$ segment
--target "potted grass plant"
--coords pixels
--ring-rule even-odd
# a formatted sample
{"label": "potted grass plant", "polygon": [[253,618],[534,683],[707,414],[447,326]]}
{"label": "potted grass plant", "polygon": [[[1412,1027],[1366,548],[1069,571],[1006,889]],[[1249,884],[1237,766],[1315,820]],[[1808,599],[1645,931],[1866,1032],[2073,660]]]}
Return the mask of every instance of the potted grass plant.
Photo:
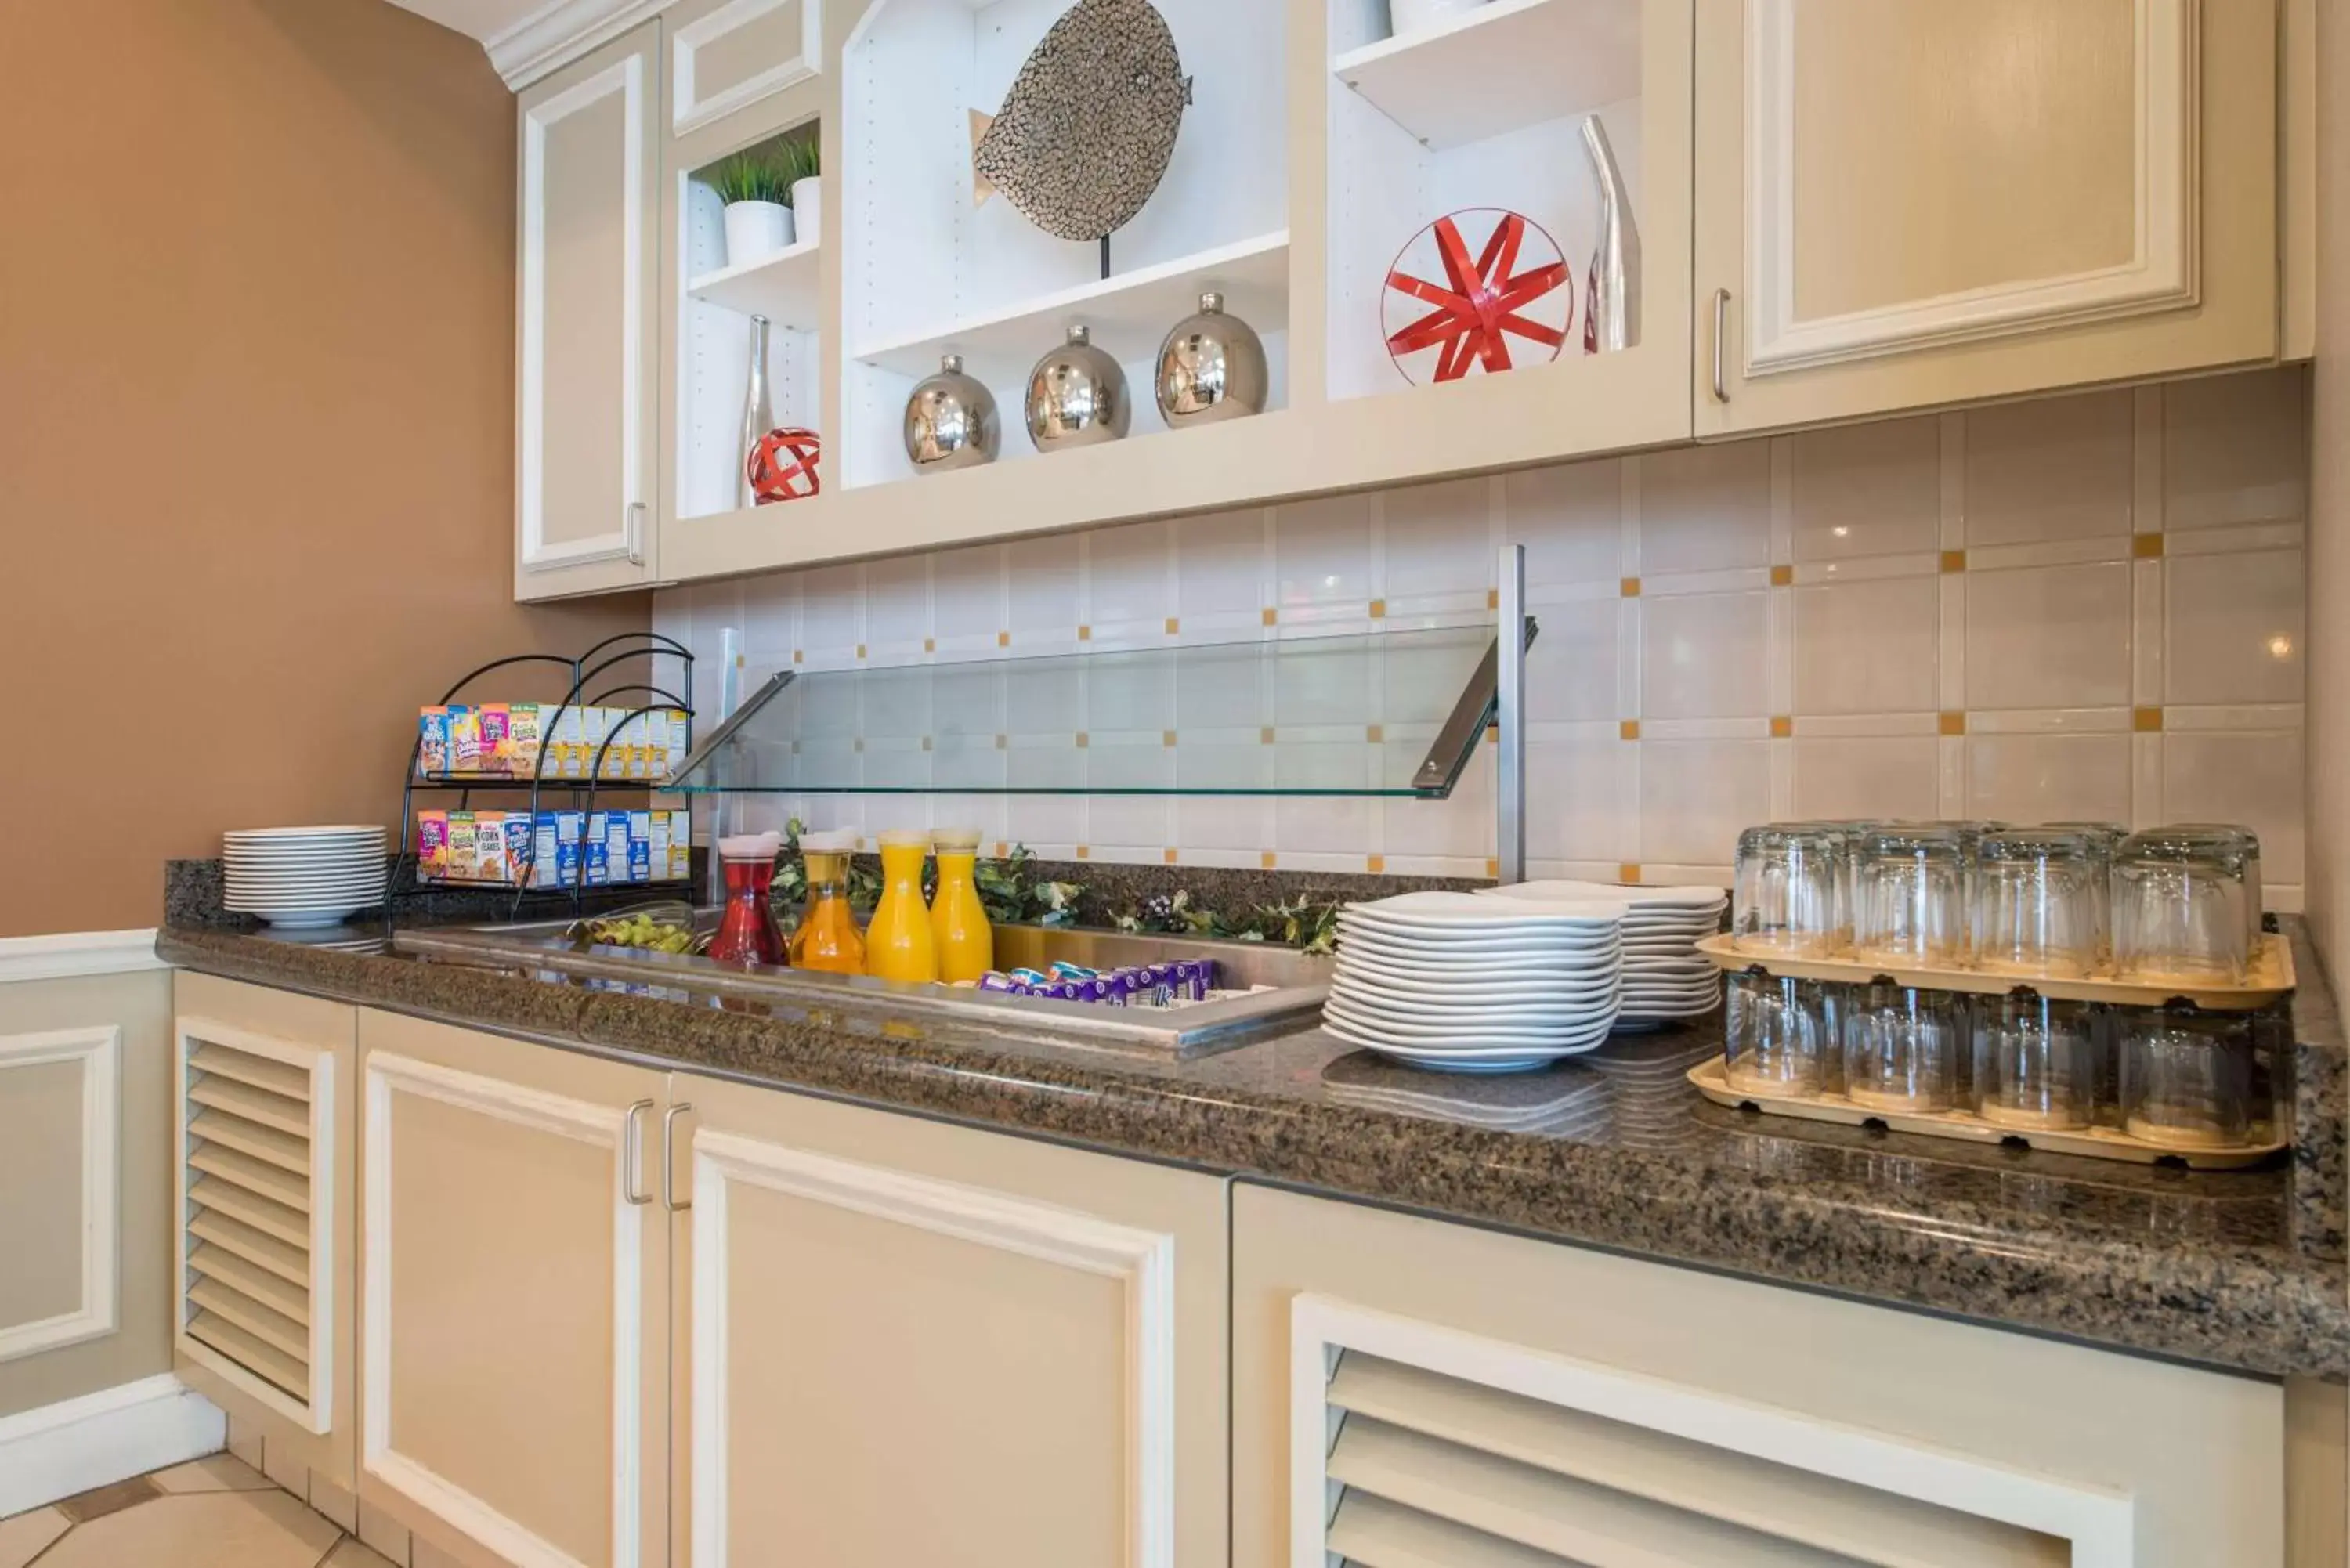
{"label": "potted grass plant", "polygon": [[799,242],[819,240],[822,233],[822,191],[820,146],[814,136],[785,141],[777,149],[775,161],[786,182],[786,200],[794,212],[794,228]]}
{"label": "potted grass plant", "polygon": [[733,155],[720,164],[712,181],[723,202],[728,265],[738,266],[763,259],[793,244],[795,233],[790,177],[775,153],[754,150]]}

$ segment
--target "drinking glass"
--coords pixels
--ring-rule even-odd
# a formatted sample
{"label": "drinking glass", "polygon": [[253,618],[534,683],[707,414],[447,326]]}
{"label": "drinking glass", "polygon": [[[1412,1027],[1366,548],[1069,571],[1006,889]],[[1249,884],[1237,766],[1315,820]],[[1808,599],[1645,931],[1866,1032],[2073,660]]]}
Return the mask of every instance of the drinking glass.
{"label": "drinking glass", "polygon": [[2183,1149],[2240,1147],[2250,1142],[2254,1116],[2252,1017],[2248,1014],[2206,1013],[2187,1008],[2137,1012],[2126,1024],[2122,1054],[2120,1092],[2125,1132],[2144,1141]]}
{"label": "drinking glass", "polygon": [[2113,886],[2116,965],[2124,979],[2146,981],[2232,985],[2243,982],[2248,964],[2247,861],[2241,846],[2232,839],[2166,828],[2133,835],[2117,850]]}
{"label": "drinking glass", "polygon": [[2248,963],[2257,959],[2262,946],[2263,899],[2261,854],[2258,836],[2249,827],[2233,824],[2188,824],[2168,826],[2164,832],[2210,843],[2241,857],[2245,894]]}
{"label": "drinking glass", "polygon": [[1866,833],[1859,843],[1855,870],[1856,918],[1853,944],[1856,958],[1890,964],[1945,967],[1963,963],[1966,950],[1965,899],[1967,878],[1967,841],[1960,826],[1938,824],[1887,824]]}
{"label": "drinking glass", "polygon": [[1833,1049],[1826,992],[1833,988],[1819,983],[1748,972],[1730,974],[1725,1036],[1725,1076],[1733,1088],[1810,1097],[1822,1094],[1830,1076],[1828,1058]]}
{"label": "drinking glass", "polygon": [[2096,971],[2106,943],[2098,862],[2086,835],[2051,829],[2004,829],[1983,834],[1976,846],[1976,869],[1970,895],[1970,947],[1976,967],[1994,973],[2080,977]]}
{"label": "drinking glass", "polygon": [[2095,973],[2110,972],[2113,963],[2112,913],[2112,876],[2116,851],[2128,836],[2128,829],[2117,824],[2083,821],[2047,824],[2048,828],[2081,835],[2087,843],[2094,864],[2094,897],[2097,909],[2095,920],[2102,938]]}
{"label": "drinking glass", "polygon": [[1840,889],[1849,859],[1843,834],[1831,828],[1805,826],[1775,825],[1747,829],[1739,838],[1734,872],[1732,936],[1741,950],[1792,957],[1824,957],[1844,950],[1851,932],[1843,913]]}
{"label": "drinking glass", "polygon": [[1866,1108],[1904,1112],[1948,1111],[1955,1103],[1959,1060],[1965,1044],[1968,999],[1961,993],[1918,990],[1881,983],[1856,987],[1845,1011],[1843,1065],[1846,1098]]}
{"label": "drinking glass", "polygon": [[2003,997],[1978,997],[1975,1011],[1974,1092],[1976,1114],[1992,1125],[2021,1129],[2059,1130],[2088,1127],[2093,1117],[2095,1057],[2090,1009],[2083,1003],[2050,1000],[2021,989]]}

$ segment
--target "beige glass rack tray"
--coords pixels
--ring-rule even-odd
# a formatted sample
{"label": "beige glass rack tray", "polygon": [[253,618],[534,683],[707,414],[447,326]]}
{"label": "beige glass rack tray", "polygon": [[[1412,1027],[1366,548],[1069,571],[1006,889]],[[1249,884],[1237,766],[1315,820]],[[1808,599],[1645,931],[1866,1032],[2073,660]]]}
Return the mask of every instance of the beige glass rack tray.
{"label": "beige glass rack tray", "polygon": [[2182,1000],[2206,1011],[2256,1011],[2291,993],[2296,983],[2289,941],[2280,934],[2264,934],[2245,985],[2216,986],[2201,982],[2042,975],[1941,967],[1899,966],[1855,958],[1802,958],[1742,949],[1731,935],[1718,935],[1700,940],[1696,948],[1727,973],[1758,968],[1777,978],[1865,984],[1882,980],[1907,988],[2000,995],[2025,987],[2048,999],[2153,1007]]}
{"label": "beige glass rack tray", "polygon": [[2018,1141],[2041,1151],[2147,1164],[2174,1159],[2198,1169],[2234,1169],[2262,1163],[2287,1147],[2267,1122],[2254,1126],[2250,1142],[2225,1146],[2148,1140],[2112,1127],[2052,1129],[1991,1122],[1968,1112],[1906,1112],[1865,1106],[1837,1095],[1803,1096],[1734,1086],[1728,1081],[1724,1062],[1715,1058],[1689,1071],[1687,1080],[1711,1103],[1731,1108],[1751,1105],[1761,1113],[1848,1126],[1881,1125],[1889,1130],[1991,1145]]}

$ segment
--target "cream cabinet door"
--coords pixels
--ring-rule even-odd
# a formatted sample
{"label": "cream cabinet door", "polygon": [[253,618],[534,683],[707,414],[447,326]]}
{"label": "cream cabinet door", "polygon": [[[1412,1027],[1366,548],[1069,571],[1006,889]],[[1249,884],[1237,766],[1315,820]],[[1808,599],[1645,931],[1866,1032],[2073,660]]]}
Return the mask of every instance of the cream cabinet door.
{"label": "cream cabinet door", "polygon": [[524,600],[618,588],[651,581],[655,568],[652,508],[658,451],[659,129],[660,22],[655,18],[527,89],[519,99],[516,595]]}
{"label": "cream cabinet door", "polygon": [[2277,353],[2276,20],[2270,0],[1698,0],[1695,427],[1701,437],[2269,359]]}
{"label": "cream cabinet door", "polygon": [[1233,1188],[1234,1568],[1325,1568],[1325,1563],[1748,1563],[1802,1568],[1935,1564],[1954,1568],[2282,1568],[2285,1558],[2285,1396],[2278,1385],[1241,1183]]}
{"label": "cream cabinet door", "polygon": [[1226,1555],[1225,1186],[1219,1179],[757,1088],[678,1076],[671,1099],[693,1105],[675,1142],[679,1255],[672,1451],[680,1520],[671,1561],[702,1568],[790,1563],[856,1568],[950,1563],[966,1568],[1211,1568]]}
{"label": "cream cabinet door", "polygon": [[360,1013],[360,1497],[467,1563],[529,1568],[660,1568],[666,1553],[669,1229],[655,1194],[663,1080],[658,1074],[439,1024],[366,1010]]}
{"label": "cream cabinet door", "polygon": [[354,1484],[357,1431],[353,1280],[356,1010],[348,1004],[185,972],[175,977],[173,1073],[177,1100],[174,1366],[183,1380],[262,1434],[276,1453],[348,1490]]}

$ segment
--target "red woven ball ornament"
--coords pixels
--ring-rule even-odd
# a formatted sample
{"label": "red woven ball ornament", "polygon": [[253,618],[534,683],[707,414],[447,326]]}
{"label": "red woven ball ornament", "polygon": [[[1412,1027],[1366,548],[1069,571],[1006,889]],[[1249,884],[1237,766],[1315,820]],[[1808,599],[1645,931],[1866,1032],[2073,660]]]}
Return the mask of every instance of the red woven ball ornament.
{"label": "red woven ball ornament", "polygon": [[821,437],[815,431],[798,426],[774,429],[759,441],[747,460],[746,473],[758,505],[816,495],[820,490],[818,469],[821,454]]}
{"label": "red woven ball ornament", "polygon": [[1538,364],[1558,358],[1573,317],[1574,295],[1569,269],[1553,236],[1523,215],[1501,208],[1470,208],[1446,215],[1417,234],[1388,270],[1382,296],[1383,327],[1391,357],[1401,373],[1414,384],[1463,379],[1474,369],[1490,374],[1512,369],[1521,355]]}

